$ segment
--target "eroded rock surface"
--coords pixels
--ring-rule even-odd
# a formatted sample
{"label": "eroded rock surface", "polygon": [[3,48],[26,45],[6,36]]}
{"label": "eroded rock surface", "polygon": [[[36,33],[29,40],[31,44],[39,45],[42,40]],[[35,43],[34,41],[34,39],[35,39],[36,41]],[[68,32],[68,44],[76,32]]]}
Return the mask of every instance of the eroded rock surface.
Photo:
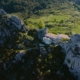
{"label": "eroded rock surface", "polygon": [[70,38],[70,41],[69,42],[65,42],[60,44],[61,46],[64,50],[66,54],[65,60],[64,63],[65,64],[67,65],[70,71],[74,76],[78,78],[78,80],[80,80],[80,34],[74,34],[76,35],[72,35]]}
{"label": "eroded rock surface", "polygon": [[27,29],[26,28],[23,23],[19,18],[15,16],[9,17],[7,13],[2,9],[0,9],[0,47],[4,47],[8,44],[10,43],[18,37],[18,33],[21,32],[26,32]]}

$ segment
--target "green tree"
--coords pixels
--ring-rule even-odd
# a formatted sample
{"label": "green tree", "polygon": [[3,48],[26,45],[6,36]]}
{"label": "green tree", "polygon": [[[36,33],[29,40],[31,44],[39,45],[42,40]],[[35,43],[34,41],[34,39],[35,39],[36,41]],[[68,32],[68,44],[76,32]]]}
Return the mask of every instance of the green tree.
{"label": "green tree", "polygon": [[39,29],[43,29],[45,26],[45,25],[44,21],[40,20],[38,24]]}

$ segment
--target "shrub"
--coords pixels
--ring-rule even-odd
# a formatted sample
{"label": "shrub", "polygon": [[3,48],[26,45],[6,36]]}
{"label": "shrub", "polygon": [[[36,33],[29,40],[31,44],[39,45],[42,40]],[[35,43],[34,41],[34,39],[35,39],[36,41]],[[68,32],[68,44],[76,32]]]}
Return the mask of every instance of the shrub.
{"label": "shrub", "polygon": [[40,20],[38,24],[39,28],[39,29],[43,29],[45,26],[44,21]]}

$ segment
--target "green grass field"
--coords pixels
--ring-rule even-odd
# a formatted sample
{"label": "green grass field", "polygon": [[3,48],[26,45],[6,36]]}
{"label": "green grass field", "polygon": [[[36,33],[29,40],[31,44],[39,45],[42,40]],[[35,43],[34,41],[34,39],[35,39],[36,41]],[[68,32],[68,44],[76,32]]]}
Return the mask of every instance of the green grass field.
{"label": "green grass field", "polygon": [[45,23],[45,27],[48,27],[49,30],[48,31],[52,33],[58,34],[59,33],[66,33],[70,32],[75,33],[80,33],[80,18],[79,14],[77,15],[64,14],[62,15],[63,14],[55,15],[52,14],[48,15],[37,17],[32,16],[31,18],[24,20],[26,21],[30,24],[28,25],[33,25],[33,28],[36,28],[34,27],[38,28],[38,25],[39,21],[43,21]]}
{"label": "green grass field", "polygon": [[69,15],[54,15],[50,14],[49,16],[43,16],[39,18],[29,18],[28,20],[32,22],[36,22],[35,23],[41,20],[43,20],[45,22],[53,22],[56,18],[56,22],[57,20],[58,22],[62,20],[67,20],[72,17]]}

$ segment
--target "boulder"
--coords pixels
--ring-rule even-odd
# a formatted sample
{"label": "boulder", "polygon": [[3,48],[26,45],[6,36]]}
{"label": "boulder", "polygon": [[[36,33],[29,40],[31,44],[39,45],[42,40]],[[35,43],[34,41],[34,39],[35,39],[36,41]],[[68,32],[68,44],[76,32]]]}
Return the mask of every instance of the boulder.
{"label": "boulder", "polygon": [[46,44],[51,44],[52,42],[53,41],[49,38],[45,37],[43,37],[43,42]]}
{"label": "boulder", "polygon": [[68,66],[69,70],[74,76],[78,78],[78,80],[80,80],[80,34],[74,34],[76,35],[72,35],[70,38],[69,42],[65,42],[60,44],[60,46],[65,50],[63,51],[67,54],[66,55],[64,63],[65,64]]}
{"label": "boulder", "polygon": [[22,27],[23,23],[17,16],[13,16],[9,19],[11,19],[12,24],[20,30]]}

